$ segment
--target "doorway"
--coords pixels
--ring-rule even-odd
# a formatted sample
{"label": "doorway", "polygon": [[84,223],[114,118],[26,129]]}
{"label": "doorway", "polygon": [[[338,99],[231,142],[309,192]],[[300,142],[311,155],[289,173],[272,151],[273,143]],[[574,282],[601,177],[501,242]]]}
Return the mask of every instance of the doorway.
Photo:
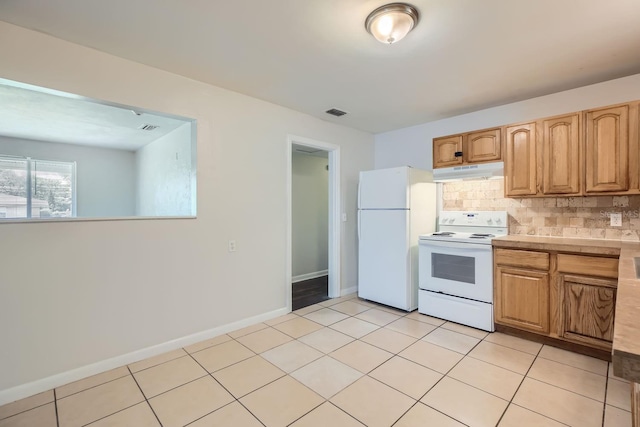
{"label": "doorway", "polygon": [[340,216],[339,211],[339,147],[335,145],[300,137],[288,136],[288,172],[287,176],[288,195],[287,284],[287,303],[289,310],[295,310],[331,298],[340,296],[339,269]]}

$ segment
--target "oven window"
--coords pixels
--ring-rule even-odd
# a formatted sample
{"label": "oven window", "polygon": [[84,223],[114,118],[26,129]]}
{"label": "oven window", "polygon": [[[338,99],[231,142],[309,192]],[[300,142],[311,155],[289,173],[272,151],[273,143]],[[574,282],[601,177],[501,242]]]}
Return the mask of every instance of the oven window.
{"label": "oven window", "polygon": [[468,256],[460,256],[436,253],[432,253],[432,277],[466,283],[475,284],[475,258]]}

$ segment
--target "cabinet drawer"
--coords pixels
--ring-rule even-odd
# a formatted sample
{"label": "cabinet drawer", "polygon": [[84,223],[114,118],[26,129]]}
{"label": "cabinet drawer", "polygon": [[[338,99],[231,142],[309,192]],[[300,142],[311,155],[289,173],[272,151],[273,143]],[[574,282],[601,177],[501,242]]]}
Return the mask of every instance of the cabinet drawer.
{"label": "cabinet drawer", "polygon": [[541,270],[549,270],[549,253],[520,250],[504,249],[495,249],[494,256],[495,263],[499,265],[503,265],[527,268],[531,268]]}
{"label": "cabinet drawer", "polygon": [[617,279],[618,275],[618,266],[619,260],[616,258],[609,258],[562,254],[558,254],[557,261],[558,271],[564,273],[571,273],[592,276],[605,277]]}

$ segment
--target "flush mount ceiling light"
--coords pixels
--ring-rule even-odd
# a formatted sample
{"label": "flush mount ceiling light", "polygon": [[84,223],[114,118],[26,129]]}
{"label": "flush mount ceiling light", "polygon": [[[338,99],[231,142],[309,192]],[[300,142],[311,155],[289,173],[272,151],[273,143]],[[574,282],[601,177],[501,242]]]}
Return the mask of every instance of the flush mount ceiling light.
{"label": "flush mount ceiling light", "polygon": [[397,42],[403,38],[417,25],[419,18],[418,10],[413,6],[405,3],[392,3],[379,7],[370,13],[365,22],[365,28],[371,34],[380,42],[391,44]]}

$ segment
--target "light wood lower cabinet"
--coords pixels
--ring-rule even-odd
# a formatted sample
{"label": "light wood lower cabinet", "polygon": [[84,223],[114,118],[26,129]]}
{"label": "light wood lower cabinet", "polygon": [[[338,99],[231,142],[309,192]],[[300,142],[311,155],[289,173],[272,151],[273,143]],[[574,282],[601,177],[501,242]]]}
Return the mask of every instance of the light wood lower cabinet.
{"label": "light wood lower cabinet", "polygon": [[610,351],[612,346],[617,285],[618,258],[600,257],[541,251],[531,251],[502,248],[494,248],[494,311],[495,323],[600,350]]}
{"label": "light wood lower cabinet", "polygon": [[613,338],[614,316],[615,310],[617,281],[615,280],[567,274],[559,274],[560,305],[560,326],[559,335],[565,339],[600,348],[610,351]]}
{"label": "light wood lower cabinet", "polygon": [[496,303],[494,307],[495,319],[498,322],[530,331],[545,334],[549,332],[549,274],[545,272],[507,267],[497,266],[495,279]]}

